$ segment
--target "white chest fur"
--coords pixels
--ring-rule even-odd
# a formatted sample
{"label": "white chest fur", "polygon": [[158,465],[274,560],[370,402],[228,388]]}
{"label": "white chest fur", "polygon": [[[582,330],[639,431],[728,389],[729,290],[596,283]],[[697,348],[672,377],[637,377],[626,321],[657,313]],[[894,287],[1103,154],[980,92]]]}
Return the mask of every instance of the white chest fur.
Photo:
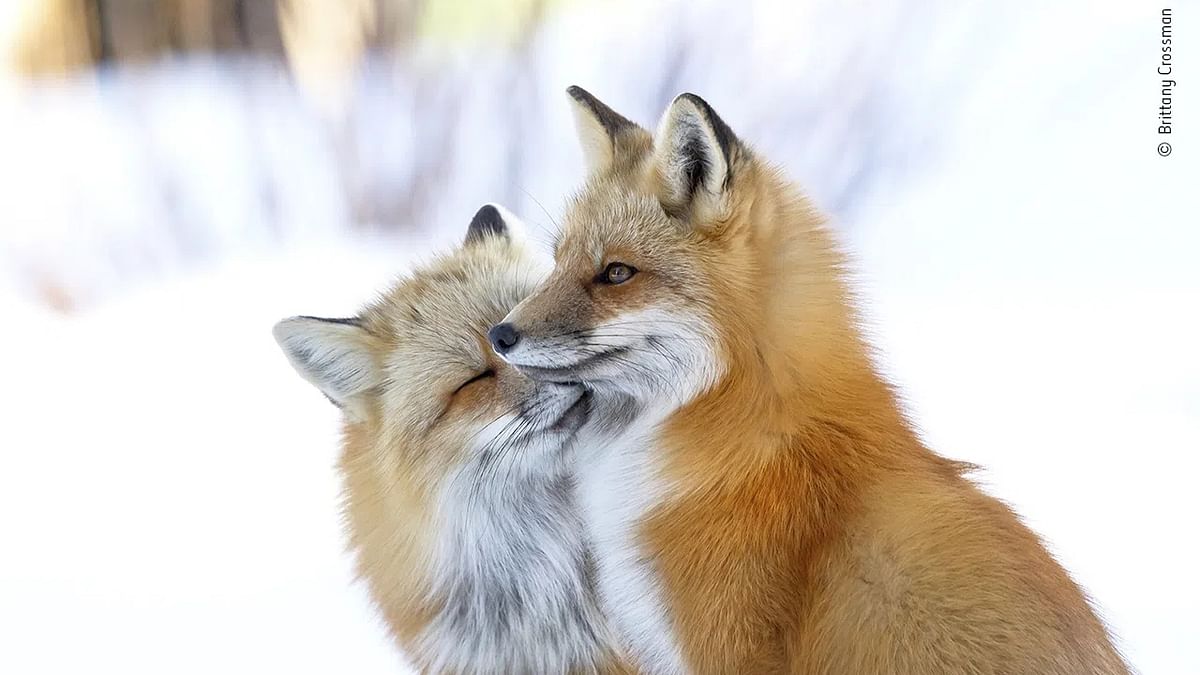
{"label": "white chest fur", "polygon": [[561,476],[521,476],[477,486],[464,474],[449,482],[444,491],[442,531],[434,589],[446,602],[421,639],[420,654],[433,672],[482,673],[558,673],[573,670],[586,671],[602,657],[605,647],[611,643],[590,583],[592,562],[584,545],[582,523],[574,504],[571,479]]}
{"label": "white chest fur", "polygon": [[578,499],[590,535],[596,562],[596,581],[604,611],[625,650],[646,673],[685,673],[687,668],[674,634],[653,560],[648,558],[638,541],[638,526],[647,511],[660,500],[665,491],[653,462],[654,454],[646,451],[653,439],[652,426],[648,421],[639,421],[615,442],[609,444],[580,466],[577,487]]}

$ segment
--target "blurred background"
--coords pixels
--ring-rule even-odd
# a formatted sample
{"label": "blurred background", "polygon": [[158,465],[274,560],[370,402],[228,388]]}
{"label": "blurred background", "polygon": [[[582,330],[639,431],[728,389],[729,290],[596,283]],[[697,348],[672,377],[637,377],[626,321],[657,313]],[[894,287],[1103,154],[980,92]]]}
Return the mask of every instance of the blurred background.
{"label": "blurred background", "polygon": [[672,96],[688,89],[706,98],[743,138],[786,169],[827,213],[856,262],[856,279],[882,368],[900,385],[915,421],[935,451],[985,465],[980,481],[1019,510],[1094,598],[1132,664],[1144,673],[1200,673],[1195,480],[1200,454],[1200,233],[1196,4],[1175,3],[1176,126],[1171,157],[1157,156],[1161,7],[1134,0],[1023,3],[895,0],[749,2],[548,0],[1,0],[0,9],[0,341],[5,359],[0,389],[0,673],[405,672],[351,570],[338,521],[337,411],[293,374],[269,336],[273,321],[290,314],[347,315],[414,263],[458,242],[474,209],[488,200],[507,204],[548,243],[564,200],[584,176],[563,89],[579,83],[633,120],[651,127]]}

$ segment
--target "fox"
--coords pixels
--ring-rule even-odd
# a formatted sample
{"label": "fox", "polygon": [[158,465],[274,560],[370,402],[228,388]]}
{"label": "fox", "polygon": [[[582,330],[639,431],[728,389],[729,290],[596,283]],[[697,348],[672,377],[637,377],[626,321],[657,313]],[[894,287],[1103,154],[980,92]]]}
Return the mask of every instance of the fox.
{"label": "fox", "polygon": [[577,86],[567,91],[587,166],[587,179],[565,208],[551,274],[488,333],[494,351],[519,371],[543,383],[583,383],[592,393],[590,416],[575,461],[577,499],[592,547],[601,606],[633,664],[646,673],[1118,674],[1129,670],[1087,596],[1012,509],[971,482],[972,465],[943,458],[924,445],[905,416],[893,387],[875,368],[848,278],[849,263],[820,212],[783,173],[742,140],[705,100],[689,92],[674,98],[652,134]]}
{"label": "fox", "polygon": [[292,317],[275,324],[273,335],[294,369],[343,411],[343,439],[338,467],[343,481],[343,516],[356,569],[397,645],[423,673],[626,673],[592,585],[593,565],[571,486],[569,448],[587,417],[590,395],[580,384],[541,382],[526,377],[492,354],[485,333],[528,293],[548,265],[533,254],[522,223],[504,208],[488,204],[475,213],[461,247],[412,272],[351,318]]}

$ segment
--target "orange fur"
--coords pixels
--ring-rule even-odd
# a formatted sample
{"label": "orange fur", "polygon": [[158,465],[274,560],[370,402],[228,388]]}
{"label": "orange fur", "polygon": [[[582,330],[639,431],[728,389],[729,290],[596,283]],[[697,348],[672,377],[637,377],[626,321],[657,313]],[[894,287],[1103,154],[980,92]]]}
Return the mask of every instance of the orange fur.
{"label": "orange fur", "polygon": [[[962,476],[965,465],[941,458],[922,445],[902,413],[891,388],[874,369],[842,271],[846,265],[820,218],[792,186],[740,142],[731,149],[727,188],[698,188],[688,203],[670,181],[677,164],[662,160],[678,99],[657,138],[573,92],[583,106],[582,126],[593,112],[613,143],[608,153],[593,151],[593,173],[567,212],[553,276],[508,317],[530,344],[619,324],[623,314],[652,307],[704,318],[713,334],[720,376],[665,419],[650,447],[668,490],[637,525],[639,553],[651,562],[664,596],[671,628],[689,669],[698,673],[1126,673],[1127,669],[1080,589],[1013,512]],[[617,287],[591,282],[612,260],[636,266],[638,275]],[[605,607],[619,624],[624,606]],[[596,145],[594,128],[584,139]]]}

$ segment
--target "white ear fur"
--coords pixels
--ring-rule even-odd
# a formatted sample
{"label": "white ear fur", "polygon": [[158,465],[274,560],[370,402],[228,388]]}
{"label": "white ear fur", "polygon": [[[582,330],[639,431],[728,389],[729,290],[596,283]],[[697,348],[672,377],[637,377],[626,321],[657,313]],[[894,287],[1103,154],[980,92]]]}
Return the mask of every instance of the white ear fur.
{"label": "white ear fur", "polygon": [[469,224],[464,244],[469,246],[483,241],[491,237],[503,237],[514,243],[522,245],[528,241],[528,232],[525,223],[502,205],[495,203],[484,204],[476,213]]}
{"label": "white ear fur", "polygon": [[296,371],[332,401],[353,416],[362,418],[362,395],[380,384],[382,379],[374,348],[375,338],[362,327],[356,319],[325,319],[313,317],[299,316],[282,320],[273,328],[273,335]]}
{"label": "white ear fur", "polygon": [[524,271],[545,275],[553,268],[554,260],[542,246],[535,245],[530,238],[527,224],[502,205],[495,203],[488,203],[481,207],[472,220],[467,233],[464,245],[468,247],[478,245],[490,239],[499,238],[508,242],[522,253]]}
{"label": "white ear fur", "polygon": [[582,151],[584,156],[587,173],[591,174],[606,170],[612,166],[615,150],[613,140],[591,111],[583,104],[573,99],[571,105],[576,129]]}
{"label": "white ear fur", "polygon": [[524,221],[519,218],[505,207],[496,203],[490,203],[489,205],[495,208],[500,214],[505,226],[505,230],[512,241],[516,243],[523,243],[529,241],[528,228]]}
{"label": "white ear fur", "polygon": [[613,110],[580,87],[572,86],[567,89],[578,135],[589,175],[609,170],[613,165],[616,158],[618,134],[642,131],[637,125]]}
{"label": "white ear fur", "polygon": [[715,211],[720,209],[731,178],[731,160],[737,141],[729,128],[716,114],[708,104],[695,95],[685,93],[676,97],[662,118],[655,139],[655,164],[660,177],[663,193],[659,195],[663,205],[670,210],[689,215],[694,219],[701,219],[715,215]]}

